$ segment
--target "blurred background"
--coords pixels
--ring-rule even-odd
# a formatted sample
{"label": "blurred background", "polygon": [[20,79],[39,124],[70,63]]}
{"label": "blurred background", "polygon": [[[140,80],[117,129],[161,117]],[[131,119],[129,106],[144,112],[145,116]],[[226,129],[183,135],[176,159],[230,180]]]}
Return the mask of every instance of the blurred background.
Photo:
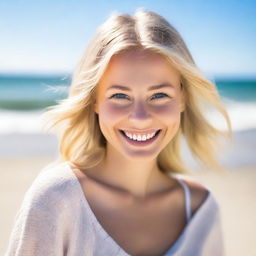
{"label": "blurred background", "polygon": [[[161,14],[180,32],[200,69],[209,79],[215,83],[230,115],[234,132],[233,139],[224,143],[219,159],[228,172],[224,175],[196,168],[191,156],[187,157],[187,162],[195,169],[194,176],[213,191],[221,207],[224,239],[227,255],[256,255],[255,241],[256,233],[256,119],[256,22],[255,15],[256,5],[255,1],[202,1],[198,0],[190,1],[168,0],[150,1],[118,1],[114,0],[102,1],[97,0],[91,1],[63,1],[1,0],[0,5],[0,147],[0,203],[2,211],[0,217],[0,254],[3,254],[7,246],[15,215],[22,201],[25,192],[41,169],[56,159],[58,152],[58,144],[55,135],[41,131],[40,115],[47,107],[66,97],[72,73],[84,50],[88,41],[100,24],[114,11],[132,13],[140,6]],[[224,128],[215,113],[211,113],[210,118],[218,126]]]}

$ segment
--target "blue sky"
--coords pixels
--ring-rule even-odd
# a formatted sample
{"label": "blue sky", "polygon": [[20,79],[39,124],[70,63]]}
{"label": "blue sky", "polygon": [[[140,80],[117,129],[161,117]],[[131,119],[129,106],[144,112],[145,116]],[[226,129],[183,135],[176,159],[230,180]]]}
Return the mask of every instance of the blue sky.
{"label": "blue sky", "polygon": [[176,27],[183,37],[195,60],[202,71],[211,75],[256,76],[256,22],[255,15],[256,1],[240,1],[236,0],[232,1],[207,1],[195,0],[191,1],[179,0],[150,0],[146,1],[96,0],[79,0],[75,1],[69,0],[57,0],[53,1],[47,0],[22,0],[24,1],[2,0],[0,4],[0,73],[61,73],[72,72],[82,54],[89,39],[100,24],[109,16],[112,11],[126,12],[132,14],[139,7],[144,7],[163,15],[170,23]]}

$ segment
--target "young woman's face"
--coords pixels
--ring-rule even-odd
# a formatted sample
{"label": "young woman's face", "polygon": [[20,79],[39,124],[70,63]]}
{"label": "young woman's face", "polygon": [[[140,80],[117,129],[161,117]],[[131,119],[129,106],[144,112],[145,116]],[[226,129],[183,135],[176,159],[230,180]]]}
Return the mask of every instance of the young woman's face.
{"label": "young woman's face", "polygon": [[95,111],[98,115],[100,128],[107,142],[109,147],[120,153],[124,156],[134,160],[145,158],[152,159],[156,157],[172,139],[178,130],[180,123],[180,117],[181,113],[184,109],[184,99],[180,84],[180,74],[166,62],[160,55],[136,51],[123,53],[113,57],[97,88]]}

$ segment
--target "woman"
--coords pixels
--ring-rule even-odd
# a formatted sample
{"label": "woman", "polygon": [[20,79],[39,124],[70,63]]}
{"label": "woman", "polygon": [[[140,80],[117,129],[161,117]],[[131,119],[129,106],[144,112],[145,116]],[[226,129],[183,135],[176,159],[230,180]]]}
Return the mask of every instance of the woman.
{"label": "woman", "polygon": [[223,248],[218,204],[210,191],[199,183],[180,174],[188,173],[185,168],[179,152],[179,139],[184,136],[193,154],[203,162],[212,167],[218,166],[214,157],[213,144],[218,134],[225,134],[211,125],[205,117],[204,108],[208,105],[218,110],[224,116],[229,126],[229,119],[220,101],[215,86],[201,75],[180,35],[164,18],[153,12],[138,10],[134,16],[123,14],[114,14],[99,28],[74,73],[68,98],[51,108],[44,115],[45,121],[60,137],[60,161],[41,172],[27,193],[16,220],[6,255],[70,255],[79,256],[102,255],[106,256],[123,255],[146,256],[155,255],[223,255]]}

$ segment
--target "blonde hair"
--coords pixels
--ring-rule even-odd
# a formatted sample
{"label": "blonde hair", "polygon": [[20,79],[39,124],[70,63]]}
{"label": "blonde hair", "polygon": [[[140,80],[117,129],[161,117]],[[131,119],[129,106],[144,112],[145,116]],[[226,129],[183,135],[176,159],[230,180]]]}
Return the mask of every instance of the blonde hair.
{"label": "blonde hair", "polygon": [[[231,129],[230,123],[227,113],[222,105],[215,85],[205,78],[200,72],[178,31],[161,16],[153,12],[138,9],[134,15],[114,13],[100,26],[88,46],[73,75],[68,98],[60,101],[58,105],[49,107],[42,117],[49,130],[54,130],[59,137],[60,161],[69,161],[79,167],[92,167],[101,162],[105,155],[106,143],[98,124],[98,118],[93,108],[96,88],[112,57],[125,51],[140,48],[162,55],[181,75],[181,82],[185,95],[186,108],[181,115],[180,128],[175,136],[158,156],[158,165],[162,172],[183,173],[188,172],[183,163],[180,152],[180,139],[183,135],[193,155],[202,162],[213,168],[219,167],[215,154],[214,147],[217,135],[231,135]],[[224,132],[211,125],[205,116],[203,103],[206,103],[218,111],[224,118],[228,127],[228,132]]]}

